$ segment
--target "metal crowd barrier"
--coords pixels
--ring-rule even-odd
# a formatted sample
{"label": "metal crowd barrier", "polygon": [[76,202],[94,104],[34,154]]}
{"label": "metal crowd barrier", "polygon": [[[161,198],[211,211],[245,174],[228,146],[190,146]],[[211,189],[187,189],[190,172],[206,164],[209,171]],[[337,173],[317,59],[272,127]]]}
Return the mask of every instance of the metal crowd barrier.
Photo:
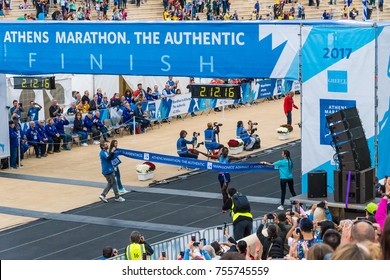
{"label": "metal crowd barrier", "polygon": [[[154,251],[153,255],[151,256],[151,260],[157,260],[161,256],[161,252],[166,252],[167,258],[170,260],[176,260],[181,251],[185,251],[186,247],[192,236],[196,236],[196,241],[199,241],[204,238],[205,239],[204,244],[209,244],[215,241],[226,241],[223,230],[224,224],[216,227],[210,227],[199,231],[191,232],[175,237],[151,244]],[[256,218],[253,222],[253,232],[255,232],[261,223],[262,218]],[[125,254],[121,254],[117,256],[109,259],[113,260],[125,260]],[[233,235],[233,223],[227,224],[227,228],[230,234]]]}

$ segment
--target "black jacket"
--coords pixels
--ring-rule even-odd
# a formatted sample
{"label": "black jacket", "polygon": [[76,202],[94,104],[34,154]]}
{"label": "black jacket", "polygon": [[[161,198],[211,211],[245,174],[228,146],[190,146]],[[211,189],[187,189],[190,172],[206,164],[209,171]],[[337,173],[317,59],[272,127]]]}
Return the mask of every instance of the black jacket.
{"label": "black jacket", "polygon": [[274,259],[277,258],[283,258],[284,256],[283,243],[282,238],[278,236],[273,240],[271,240],[266,237],[262,234],[262,231],[264,227],[264,224],[261,224],[258,229],[257,232],[257,236],[261,243],[263,247],[262,257],[262,260],[266,260],[270,257]]}

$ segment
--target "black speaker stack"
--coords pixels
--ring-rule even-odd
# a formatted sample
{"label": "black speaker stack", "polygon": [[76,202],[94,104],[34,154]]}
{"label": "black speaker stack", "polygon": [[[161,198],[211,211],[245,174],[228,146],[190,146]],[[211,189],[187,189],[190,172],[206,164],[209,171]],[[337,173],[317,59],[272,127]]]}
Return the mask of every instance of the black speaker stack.
{"label": "black speaker stack", "polygon": [[[336,202],[346,202],[348,191],[348,203],[364,204],[374,198],[374,185],[375,173],[371,165],[370,153],[368,145],[358,112],[356,107],[341,110],[326,117],[339,164],[339,169],[334,171],[334,197]],[[349,193],[348,190],[348,180],[349,182]]]}

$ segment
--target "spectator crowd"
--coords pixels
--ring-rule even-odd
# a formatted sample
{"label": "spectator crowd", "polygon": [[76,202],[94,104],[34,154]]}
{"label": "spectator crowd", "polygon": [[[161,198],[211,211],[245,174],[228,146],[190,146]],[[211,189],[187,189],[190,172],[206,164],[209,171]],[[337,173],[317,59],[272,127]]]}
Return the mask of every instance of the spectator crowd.
{"label": "spectator crowd", "polygon": [[[234,233],[231,237],[225,223],[224,232],[225,240],[210,242],[203,238],[197,241],[195,235],[191,236],[185,248],[181,248],[180,252],[175,259],[180,260],[268,260],[272,259],[293,260],[390,260],[390,199],[390,180],[386,177],[383,184],[378,184],[377,194],[380,198],[379,205],[371,202],[366,205],[364,214],[360,217],[349,219],[341,219],[331,214],[326,200],[307,208],[298,201],[293,201],[288,212],[270,213],[264,215],[258,228],[254,229],[255,233],[248,232],[246,227],[234,227]],[[125,251],[124,258],[128,260],[150,259],[154,252],[152,247],[138,231],[133,231],[130,237],[130,242]],[[238,192],[229,188],[229,199],[240,204],[239,200],[234,197]],[[168,252],[159,252],[158,260],[168,260]],[[230,208],[232,216],[237,215],[233,207]],[[110,258],[117,255],[105,256],[103,248],[103,258]],[[246,214],[238,213],[240,215],[246,215],[245,221],[251,221]]]}

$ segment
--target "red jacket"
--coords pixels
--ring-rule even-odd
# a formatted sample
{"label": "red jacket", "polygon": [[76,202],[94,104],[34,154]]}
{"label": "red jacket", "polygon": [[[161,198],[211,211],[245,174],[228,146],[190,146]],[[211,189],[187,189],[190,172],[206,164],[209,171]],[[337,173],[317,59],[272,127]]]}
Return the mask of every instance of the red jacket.
{"label": "red jacket", "polygon": [[297,109],[299,108],[295,105],[292,97],[289,96],[291,95],[287,95],[284,100],[284,111],[286,115],[287,113],[292,111],[293,107]]}

